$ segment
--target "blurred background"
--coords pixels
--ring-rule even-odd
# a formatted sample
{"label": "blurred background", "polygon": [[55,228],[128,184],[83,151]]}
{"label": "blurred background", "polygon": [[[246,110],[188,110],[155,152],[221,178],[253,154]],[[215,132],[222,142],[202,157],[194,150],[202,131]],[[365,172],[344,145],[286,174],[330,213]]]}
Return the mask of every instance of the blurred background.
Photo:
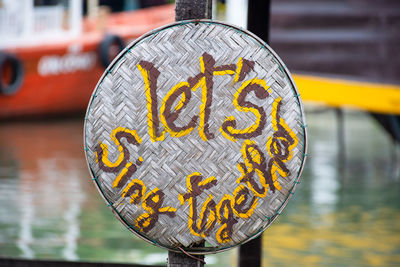
{"label": "blurred background", "polygon": [[[263,37],[278,54],[292,73],[304,101],[309,138],[308,158],[297,192],[276,222],[264,232],[262,239],[262,266],[400,266],[400,1],[393,0],[273,0],[265,7],[267,1],[227,0],[213,2],[213,18],[248,28]],[[84,114],[90,96],[105,68],[124,46],[147,31],[174,21],[174,1],[152,0],[98,1],[62,0],[0,0],[0,261],[5,258],[166,265],[167,252],[135,237],[110,212],[91,181],[83,153],[83,134]],[[205,257],[208,266],[237,266],[238,249]],[[254,11],[260,1],[265,8]]]}

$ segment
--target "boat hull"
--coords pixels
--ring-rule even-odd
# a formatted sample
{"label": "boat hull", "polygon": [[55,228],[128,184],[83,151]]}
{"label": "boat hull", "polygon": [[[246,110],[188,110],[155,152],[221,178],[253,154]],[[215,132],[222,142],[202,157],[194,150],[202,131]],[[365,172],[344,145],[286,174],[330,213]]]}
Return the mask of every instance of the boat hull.
{"label": "boat hull", "polygon": [[21,76],[22,82],[14,92],[0,94],[0,119],[6,119],[20,117],[40,116],[77,113],[85,110],[92,92],[105,69],[104,63],[101,59],[101,53],[112,53],[113,48],[111,44],[101,47],[109,36],[120,38],[126,44],[152,29],[173,21],[173,5],[168,5],[129,12],[125,12],[109,16],[106,28],[100,31],[95,29],[95,22],[88,20],[84,22],[84,33],[77,38],[66,41],[60,40],[50,44],[20,47],[4,50],[2,54],[12,55],[21,62],[23,71],[16,74]]}

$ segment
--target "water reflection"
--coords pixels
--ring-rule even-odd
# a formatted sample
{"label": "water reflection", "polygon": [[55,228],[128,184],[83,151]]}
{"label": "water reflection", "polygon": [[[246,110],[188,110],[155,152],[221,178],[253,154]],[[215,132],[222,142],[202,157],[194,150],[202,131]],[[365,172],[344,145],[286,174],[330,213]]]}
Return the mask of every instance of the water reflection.
{"label": "water reflection", "polygon": [[292,201],[283,214],[271,228],[265,232],[263,239],[264,259],[264,266],[400,266],[400,224],[396,221],[400,216],[400,196],[399,175],[393,167],[392,151],[394,146],[376,123],[363,113],[347,112],[345,116],[345,157],[344,168],[340,171],[339,145],[337,141],[337,126],[334,111],[329,111],[324,113],[308,114],[308,119],[310,142],[310,157],[302,177],[302,182]]}
{"label": "water reflection", "polygon": [[[32,194],[28,193],[30,190],[26,193],[23,193],[20,200],[23,205],[20,205],[19,209],[21,214],[21,217],[19,221],[20,230],[19,235],[17,242],[17,247],[21,250],[22,254],[21,256],[25,258],[34,258],[34,253],[30,246],[33,242],[32,230],[32,226],[34,218],[35,210],[34,212],[33,199]],[[24,187],[30,185],[27,183]],[[26,190],[22,189],[23,192],[26,192]]]}
{"label": "water reflection", "polygon": [[[345,152],[346,160],[340,172],[340,163],[335,112],[329,111],[322,113],[307,113],[310,143],[309,150],[310,156],[305,168],[300,185],[294,197],[277,221],[263,235],[263,266],[396,266],[400,264],[400,201],[399,162],[392,158],[399,153],[399,147],[395,148],[376,123],[363,113],[345,112]],[[82,120],[2,124],[0,128],[0,257],[11,257],[97,261],[151,264],[166,264],[167,252],[136,238],[116,220],[103,201],[89,178],[82,147]],[[206,257],[207,266],[236,266],[237,249]]]}
{"label": "water reflection", "polygon": [[11,229],[18,233],[16,237],[6,236],[5,251],[19,249],[20,253],[3,254],[6,256],[20,256],[26,258],[51,257],[57,255],[68,260],[78,260],[77,249],[80,225],[81,205],[85,197],[84,191],[81,184],[82,178],[87,175],[82,162],[82,154],[80,150],[80,128],[74,121],[63,124],[47,122],[38,124],[12,124],[2,128],[0,135],[0,146],[3,152],[0,156],[1,168],[1,218],[2,236],[4,227]]}

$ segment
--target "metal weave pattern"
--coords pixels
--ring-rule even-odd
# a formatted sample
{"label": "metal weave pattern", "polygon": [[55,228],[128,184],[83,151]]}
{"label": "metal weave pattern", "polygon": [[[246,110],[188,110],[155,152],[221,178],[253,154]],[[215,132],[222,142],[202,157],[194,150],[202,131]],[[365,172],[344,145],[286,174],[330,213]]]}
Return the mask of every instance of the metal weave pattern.
{"label": "metal weave pattern", "polygon": [[[204,20],[200,21],[187,21],[166,26],[144,36],[129,45],[107,69],[96,88],[89,105],[85,123],[85,147],[88,164],[100,192],[120,220],[134,232],[145,239],[159,246],[174,250],[182,246],[195,253],[209,253],[233,247],[249,240],[260,234],[279,214],[294,191],[304,163],[306,150],[306,136],[303,110],[298,92],[282,62],[269,47],[253,35],[229,25]],[[180,82],[185,82],[199,74],[212,58],[216,66],[231,65],[232,72],[214,73],[212,99],[208,129],[214,136],[205,141],[201,136],[199,125],[202,118],[197,119],[196,126],[186,135],[174,138],[170,132],[164,132],[164,140],[157,141],[151,140],[149,126],[154,122],[149,115],[149,96],[146,91],[144,62],[151,62],[154,66],[148,69],[147,75],[155,69],[159,71],[156,81],[156,94],[157,110],[155,116],[161,116],[160,106],[165,105],[168,93]],[[263,109],[266,115],[262,134],[249,138],[228,139],[220,130],[222,124],[232,115],[236,121],[235,129],[246,129],[257,123],[257,112],[253,109],[243,109],[244,102],[233,103],[238,96],[237,91],[248,81],[264,80],[268,87],[268,96],[261,97],[254,91],[247,93],[244,100]],[[266,196],[255,196],[248,183],[237,181],[243,174],[238,164],[242,163],[249,173],[253,166],[263,163],[250,147],[251,164],[247,166],[243,155],[246,142],[257,146],[271,165],[281,188],[273,191],[270,185],[266,187]],[[190,101],[186,101],[182,93],[174,102],[172,110],[182,110],[174,121],[177,126],[187,125],[204,109],[205,91],[201,87],[191,89]],[[187,184],[188,176],[194,173],[201,173],[202,181],[213,176],[216,182],[188,201],[180,201],[180,197],[191,192]],[[163,204],[157,208],[169,207],[170,216],[166,213],[159,213],[155,224],[146,228],[138,223],[139,218],[147,219],[154,211],[146,205],[146,197],[152,192],[163,192],[152,201]],[[241,217],[234,213],[234,193],[242,187],[249,199],[239,200],[248,209],[251,199],[256,199],[257,203],[253,211]],[[286,147],[288,153],[281,163],[285,165],[279,169],[277,161],[271,161],[270,148],[282,154],[282,142],[288,142],[281,137],[272,138],[279,127],[288,138],[295,137],[291,147]],[[123,137],[118,145],[111,136],[119,127],[135,131],[141,142],[135,145]],[[131,203],[132,198],[124,193],[129,185],[134,183],[134,179],[140,180],[145,188],[142,196],[136,191],[137,203]],[[126,162],[136,164],[136,169],[119,188],[115,186],[117,176],[122,176]],[[239,60],[254,61],[254,67],[239,76]],[[228,224],[223,218],[230,212],[231,229],[227,237],[218,232]],[[105,171],[107,167],[100,167],[102,160],[115,169],[119,161],[125,164],[115,172]],[[204,239],[210,244],[205,248],[190,248],[190,246]],[[129,159],[122,161],[121,142],[129,151]],[[259,187],[263,175],[253,168],[254,179]],[[229,200],[224,213],[222,200],[226,196]],[[195,226],[201,227],[203,213],[203,230],[196,234]],[[166,122],[160,122],[157,129],[164,130]],[[213,201],[216,207],[208,208],[204,205]],[[194,215],[191,206],[194,200],[197,204]],[[195,221],[190,229],[190,217]]]}

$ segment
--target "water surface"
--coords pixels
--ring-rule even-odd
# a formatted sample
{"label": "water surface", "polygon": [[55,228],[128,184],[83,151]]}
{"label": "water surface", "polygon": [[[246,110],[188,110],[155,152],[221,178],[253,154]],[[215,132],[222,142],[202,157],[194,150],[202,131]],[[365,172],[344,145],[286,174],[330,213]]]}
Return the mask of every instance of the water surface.
{"label": "water surface", "polygon": [[[263,266],[400,266],[400,148],[392,143],[376,122],[363,112],[345,111],[344,122],[344,135],[345,145],[341,148],[338,141],[337,122],[334,111],[314,112],[307,112],[309,140],[309,157],[296,193],[282,214],[263,235]],[[55,121],[7,123],[0,124],[0,257],[10,257],[40,259],[53,259],[151,264],[166,264],[167,252],[137,238],[116,219],[101,198],[91,180],[86,166],[82,145],[82,133],[83,121],[78,119]],[[228,251],[206,257],[207,266],[236,266],[238,249]]]}

